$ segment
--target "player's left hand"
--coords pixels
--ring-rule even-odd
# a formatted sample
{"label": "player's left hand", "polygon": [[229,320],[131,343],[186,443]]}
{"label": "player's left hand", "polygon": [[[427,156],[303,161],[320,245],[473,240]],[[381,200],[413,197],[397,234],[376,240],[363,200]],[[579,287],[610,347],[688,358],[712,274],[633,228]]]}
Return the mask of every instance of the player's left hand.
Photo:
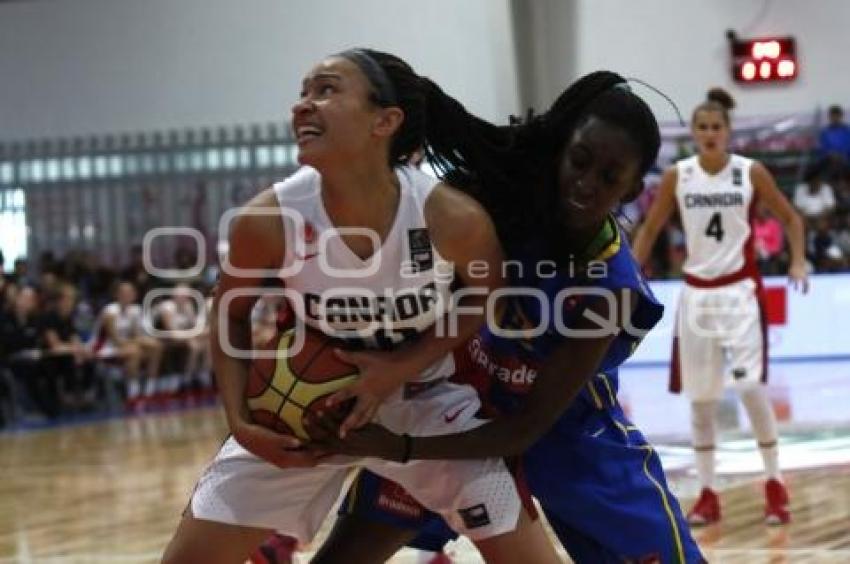
{"label": "player's left hand", "polygon": [[789,268],[788,274],[790,283],[795,290],[799,290],[804,294],[808,293],[809,287],[808,272],[805,263],[800,264],[796,263],[792,263]]}
{"label": "player's left hand", "polygon": [[350,430],[364,426],[371,421],[381,403],[411,377],[421,372],[425,368],[412,356],[403,351],[345,351],[338,349],[334,352],[343,361],[356,366],[360,375],[356,382],[340,390],[328,398],[327,403],[329,407],[334,407],[350,399],[355,398],[351,412],[339,428],[339,436],[344,439]]}
{"label": "player's left hand", "polygon": [[389,460],[400,461],[405,447],[403,437],[396,435],[381,425],[370,423],[349,432],[344,440],[339,437],[338,428],[342,421],[331,411],[305,417],[303,421],[311,440],[305,447],[309,450],[324,454],[337,454],[361,457],[374,457]]}

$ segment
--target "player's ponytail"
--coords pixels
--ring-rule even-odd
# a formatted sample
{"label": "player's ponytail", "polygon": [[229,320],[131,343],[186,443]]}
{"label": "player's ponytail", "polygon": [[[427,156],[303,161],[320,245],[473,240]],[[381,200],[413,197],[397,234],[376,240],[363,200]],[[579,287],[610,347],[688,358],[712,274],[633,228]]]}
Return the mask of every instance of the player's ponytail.
{"label": "player's ponytail", "polygon": [[731,125],[730,112],[735,108],[736,104],[734,99],[730,93],[724,89],[719,87],[713,87],[707,92],[706,99],[703,103],[696,107],[692,115],[692,124],[696,117],[699,111],[713,111],[721,113],[727,126]]}
{"label": "player's ponytail", "polygon": [[[532,181],[525,172],[529,169],[535,170],[534,162],[539,162],[540,155],[523,148],[517,136],[517,128],[495,125],[472,114],[458,101],[444,92],[440,87],[428,78],[421,77],[421,85],[426,101],[425,155],[440,177],[450,184],[468,193],[482,204],[491,216],[503,245],[508,248],[510,241],[515,240],[518,230],[525,228],[526,218],[517,212],[517,204],[521,199],[526,210],[535,199],[522,190]],[[528,210],[536,215],[538,210]]]}

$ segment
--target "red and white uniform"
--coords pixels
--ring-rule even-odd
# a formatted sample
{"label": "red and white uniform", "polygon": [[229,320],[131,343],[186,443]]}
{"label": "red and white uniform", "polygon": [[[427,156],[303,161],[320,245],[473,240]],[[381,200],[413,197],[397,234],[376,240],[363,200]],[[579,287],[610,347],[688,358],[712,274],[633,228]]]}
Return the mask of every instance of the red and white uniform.
{"label": "red and white uniform", "polygon": [[117,302],[111,302],[103,308],[93,332],[95,337],[91,346],[98,358],[110,358],[117,355],[120,347],[106,332],[103,321],[107,317],[112,317],[115,333],[117,338],[124,340],[144,335],[142,309],[140,305],[134,304],[123,306]]}
{"label": "red and white uniform", "polygon": [[676,163],[677,174],[676,197],[686,239],[687,257],[684,266],[685,286],[680,297],[674,343],[671,391],[683,390],[692,401],[719,400],[725,386],[731,382],[740,388],[764,382],[766,375],[766,348],[763,319],[760,303],[761,283],[756,264],[752,223],[755,195],[750,175],[753,160],[731,154],[728,163],[718,174],[709,174],[701,167],[697,155]]}
{"label": "red and white uniform", "polygon": [[[320,174],[306,166],[274,188],[283,211],[298,213],[301,220],[294,220],[291,213],[283,213],[287,248],[281,273],[293,314],[306,324],[366,348],[391,348],[428,330],[447,310],[450,267],[432,246],[423,212],[427,198],[438,181],[411,167],[396,168],[400,189],[398,209],[392,228],[373,256],[362,260],[341,240],[322,203]],[[351,467],[362,466],[401,485],[424,506],[442,515],[453,529],[472,538],[486,538],[515,529],[522,503],[514,480],[501,458],[413,462],[402,465],[381,460],[341,458],[310,469],[280,469],[249,453],[231,438],[226,442],[199,482],[190,504],[194,517],[238,525],[271,528],[309,543],[336,502]],[[375,420],[397,433],[425,436],[460,432],[480,426],[484,421],[473,417],[481,405],[473,387],[448,382],[455,368],[451,354],[445,356],[381,405]]]}

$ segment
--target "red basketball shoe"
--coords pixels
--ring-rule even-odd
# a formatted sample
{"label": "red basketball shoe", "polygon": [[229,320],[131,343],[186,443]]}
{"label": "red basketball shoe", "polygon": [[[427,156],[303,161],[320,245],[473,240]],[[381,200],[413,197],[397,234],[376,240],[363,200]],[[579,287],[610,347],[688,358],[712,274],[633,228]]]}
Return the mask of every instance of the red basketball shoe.
{"label": "red basketball shoe", "polygon": [[696,503],[687,516],[688,523],[693,526],[702,526],[712,524],[718,522],[721,517],[720,502],[717,494],[709,488],[703,488],[699,498]]}
{"label": "red basketball shoe", "polygon": [[789,498],[786,488],[783,483],[776,479],[770,479],[765,484],[765,497],[766,501],[765,512],[765,522],[769,525],[778,525],[790,523]]}

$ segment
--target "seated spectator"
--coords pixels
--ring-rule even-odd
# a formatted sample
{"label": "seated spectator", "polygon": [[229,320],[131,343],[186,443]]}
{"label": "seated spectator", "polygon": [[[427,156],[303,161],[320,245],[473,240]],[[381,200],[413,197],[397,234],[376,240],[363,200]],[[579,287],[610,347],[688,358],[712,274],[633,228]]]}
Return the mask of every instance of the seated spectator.
{"label": "seated spectator", "polygon": [[[181,369],[180,378],[176,384],[171,386],[170,392],[205,389],[210,387],[211,379],[211,356],[209,342],[209,335],[206,322],[206,311],[199,311],[198,307],[189,287],[184,284],[178,284],[174,288],[170,298],[162,301],[156,308],[156,316],[160,329],[172,333],[166,340],[167,345],[181,349],[185,352],[185,361]],[[206,300],[200,306],[206,309]],[[200,333],[194,330],[201,326]]]}
{"label": "seated spectator", "polygon": [[6,277],[5,273],[0,269],[0,312],[6,308],[6,287],[12,284]]}
{"label": "seated spectator", "polygon": [[17,258],[13,264],[13,271],[8,276],[8,278],[19,286],[24,286],[30,284],[28,264],[27,260],[23,258]]}
{"label": "seated spectator", "polygon": [[824,162],[818,161],[809,165],[804,174],[804,182],[796,187],[794,195],[794,205],[806,219],[810,221],[830,213],[835,209],[836,203],[832,187],[824,182]]}
{"label": "seated spectator", "polygon": [[64,409],[74,411],[93,409],[95,400],[93,355],[89,348],[85,346],[75,329],[74,320],[77,302],[77,293],[73,286],[60,283],[41,322],[41,336],[44,347],[44,364],[48,371],[58,377],[61,390],[61,399]]}
{"label": "seated spectator", "polygon": [[840,214],[850,213],[850,167],[844,171],[844,173],[837,179],[835,187],[836,211]]}
{"label": "seated spectator", "polygon": [[841,251],[845,260],[850,260],[850,210],[836,219],[836,231],[835,242]]}
{"label": "seated spectator", "polygon": [[818,154],[827,161],[827,177],[832,178],[846,168],[850,158],[850,127],[843,120],[844,115],[842,107],[834,104],[828,110],[828,125],[821,130],[819,137]]}
{"label": "seated spectator", "polygon": [[844,266],[844,256],[840,248],[837,243],[836,235],[832,228],[831,216],[822,216],[815,221],[815,229],[809,233],[808,250],[809,259],[813,263],[816,272],[835,272],[841,270]]}
{"label": "seated spectator", "polygon": [[[136,303],[137,297],[136,287],[130,282],[124,281],[119,283],[115,292],[115,301],[107,305],[101,312],[98,325],[100,329],[95,348],[97,358],[108,358],[117,357],[123,362],[127,375],[127,407],[133,409],[143,407],[145,400],[153,398],[158,388],[157,378],[159,373],[163,347],[161,343],[144,332],[141,307]],[[141,379],[141,368],[144,363],[147,377],[143,389]]]}
{"label": "seated spectator", "polygon": [[771,215],[767,207],[763,205],[758,205],[756,217],[753,222],[754,245],[760,270],[763,274],[779,274],[782,270],[780,261],[785,245],[783,229],[781,223]]}
{"label": "seated spectator", "polygon": [[277,321],[280,309],[285,303],[281,295],[271,295],[267,294],[260,297],[255,303],[251,313],[252,333],[252,342],[254,347],[260,347],[266,344],[274,337],[277,332]]}
{"label": "seated spectator", "polygon": [[0,315],[0,344],[3,350],[0,354],[16,380],[26,389],[29,397],[37,409],[49,418],[54,418],[60,414],[60,395],[58,379],[45,369],[42,359],[37,291],[30,287],[22,287],[16,296],[13,307]]}

